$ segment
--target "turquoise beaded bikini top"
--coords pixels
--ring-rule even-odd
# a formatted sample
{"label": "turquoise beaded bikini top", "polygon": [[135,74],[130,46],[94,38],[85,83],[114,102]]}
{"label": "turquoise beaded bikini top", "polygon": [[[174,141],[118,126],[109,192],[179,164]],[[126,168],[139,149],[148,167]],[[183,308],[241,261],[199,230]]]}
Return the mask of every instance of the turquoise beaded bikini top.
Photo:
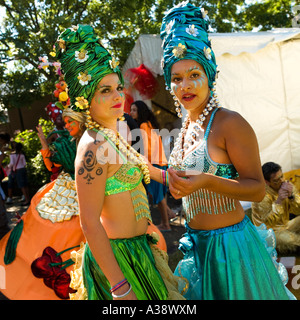
{"label": "turquoise beaded bikini top", "polygon": [[[215,109],[212,114],[209,123],[207,127],[202,141],[197,148],[187,155],[183,160],[182,170],[192,170],[211,174],[229,179],[235,179],[239,176],[233,164],[221,164],[216,162],[211,159],[208,153],[207,141],[215,114],[218,109]],[[187,196],[182,198],[183,209],[184,209],[186,216],[186,221],[189,223],[191,219],[200,212],[210,214],[224,214],[235,210],[235,200],[215,192],[203,188],[198,190]]]}
{"label": "turquoise beaded bikini top", "polygon": [[221,164],[216,162],[211,159],[208,153],[207,142],[211,127],[215,114],[219,109],[215,109],[212,114],[203,139],[199,146],[185,157],[183,161],[183,165],[184,169],[189,170],[193,170],[205,173],[210,173],[222,177],[229,179],[236,179],[238,176],[237,170],[235,168],[232,164]]}

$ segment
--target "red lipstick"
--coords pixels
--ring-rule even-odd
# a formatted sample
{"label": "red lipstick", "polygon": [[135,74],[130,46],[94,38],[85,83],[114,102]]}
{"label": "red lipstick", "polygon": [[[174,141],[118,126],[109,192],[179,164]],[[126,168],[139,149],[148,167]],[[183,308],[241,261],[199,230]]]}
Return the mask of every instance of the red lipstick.
{"label": "red lipstick", "polygon": [[121,108],[122,107],[122,103],[120,103],[115,105],[111,108]]}
{"label": "red lipstick", "polygon": [[186,101],[192,101],[196,96],[197,95],[191,94],[184,94],[182,97],[183,100]]}

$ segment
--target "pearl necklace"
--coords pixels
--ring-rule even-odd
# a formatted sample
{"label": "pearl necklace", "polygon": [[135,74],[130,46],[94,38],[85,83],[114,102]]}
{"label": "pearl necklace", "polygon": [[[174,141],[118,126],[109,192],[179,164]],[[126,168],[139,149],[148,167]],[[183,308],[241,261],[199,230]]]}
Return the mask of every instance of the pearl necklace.
{"label": "pearl necklace", "polygon": [[174,148],[170,156],[170,163],[171,165],[182,169],[182,158],[183,160],[185,150],[189,149],[195,142],[201,130],[201,127],[209,114],[214,108],[219,108],[219,103],[217,97],[212,97],[207,104],[202,113],[201,113],[196,121],[196,123],[193,127],[193,129],[189,136],[184,140],[190,120],[189,116],[187,114],[184,121],[180,132],[178,136],[174,145]]}
{"label": "pearl necklace", "polygon": [[86,111],[86,122],[85,124],[88,130],[102,131],[115,145],[118,150],[129,159],[136,163],[142,172],[144,177],[144,182],[149,185],[150,182],[150,174],[148,166],[146,162],[140,154],[133,148],[128,143],[119,132],[116,133],[112,130],[104,127],[95,121],[93,121],[89,111]]}

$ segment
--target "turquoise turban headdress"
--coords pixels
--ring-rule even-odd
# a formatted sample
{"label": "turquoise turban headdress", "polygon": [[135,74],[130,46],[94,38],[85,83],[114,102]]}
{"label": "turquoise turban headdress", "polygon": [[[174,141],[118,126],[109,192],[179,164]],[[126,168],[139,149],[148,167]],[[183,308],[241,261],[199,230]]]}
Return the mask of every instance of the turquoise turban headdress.
{"label": "turquoise turban headdress", "polygon": [[209,87],[212,88],[214,83],[217,71],[217,67],[214,53],[211,48],[211,44],[208,38],[208,30],[209,26],[208,19],[205,15],[204,10],[191,4],[184,2],[174,7],[166,13],[163,19],[160,34],[163,41],[163,67],[165,80],[168,87],[170,88],[171,78],[171,68],[174,63],[180,60],[187,59],[191,59],[196,61],[202,65],[208,78]]}
{"label": "turquoise turban headdress", "polygon": [[61,64],[61,69],[68,87],[68,93],[71,100],[71,108],[76,111],[81,111],[85,109],[86,104],[84,104],[82,99],[80,104],[76,98],[80,98],[82,97],[90,104],[98,84],[102,78],[111,73],[117,73],[122,84],[124,84],[123,76],[118,66],[118,64],[108,51],[103,47],[92,26],[80,24],[67,29],[61,33],[55,45],[56,56]]}

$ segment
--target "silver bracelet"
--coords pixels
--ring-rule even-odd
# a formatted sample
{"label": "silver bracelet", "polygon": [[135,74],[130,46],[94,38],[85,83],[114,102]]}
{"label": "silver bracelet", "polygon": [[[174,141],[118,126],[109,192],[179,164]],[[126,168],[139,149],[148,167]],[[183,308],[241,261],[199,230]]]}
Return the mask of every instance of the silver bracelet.
{"label": "silver bracelet", "polygon": [[131,285],[128,283],[129,284],[129,288],[128,291],[123,294],[119,295],[117,295],[113,293],[111,293],[113,298],[119,299],[122,298],[126,297],[131,291],[132,289]]}

